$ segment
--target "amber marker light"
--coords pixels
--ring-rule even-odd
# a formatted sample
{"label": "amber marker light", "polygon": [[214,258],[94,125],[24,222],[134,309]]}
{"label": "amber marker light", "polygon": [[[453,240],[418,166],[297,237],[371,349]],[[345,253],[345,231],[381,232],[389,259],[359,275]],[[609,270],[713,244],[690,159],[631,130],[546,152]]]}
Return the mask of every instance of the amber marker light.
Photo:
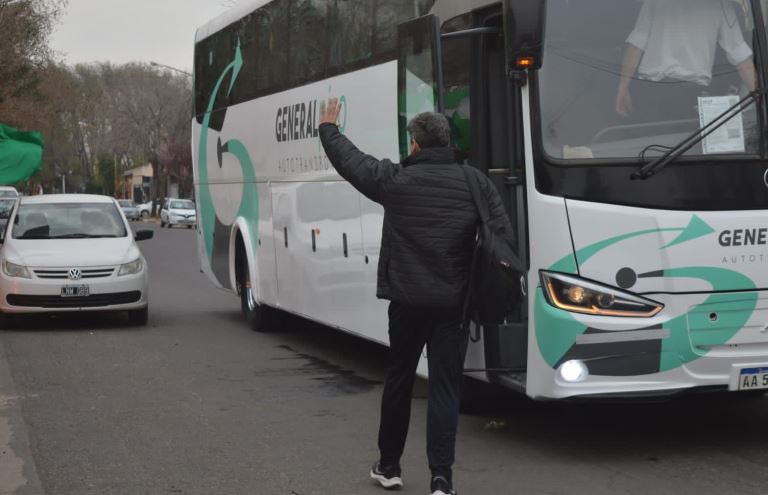
{"label": "amber marker light", "polygon": [[519,56],[516,61],[516,67],[519,69],[529,69],[535,65],[535,58],[530,56]]}

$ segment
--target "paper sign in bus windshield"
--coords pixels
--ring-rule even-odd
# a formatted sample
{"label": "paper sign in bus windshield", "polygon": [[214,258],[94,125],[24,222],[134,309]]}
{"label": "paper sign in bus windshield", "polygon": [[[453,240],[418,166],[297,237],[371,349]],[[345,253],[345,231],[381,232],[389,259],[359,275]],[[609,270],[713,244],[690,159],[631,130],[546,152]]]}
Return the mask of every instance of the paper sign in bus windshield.
{"label": "paper sign in bus windshield", "polygon": [[[702,144],[703,154],[745,152],[745,145],[744,128],[742,114],[739,113],[703,140]],[[726,96],[704,97],[698,97],[700,125],[702,129],[724,112],[739,102],[739,98],[736,94]]]}

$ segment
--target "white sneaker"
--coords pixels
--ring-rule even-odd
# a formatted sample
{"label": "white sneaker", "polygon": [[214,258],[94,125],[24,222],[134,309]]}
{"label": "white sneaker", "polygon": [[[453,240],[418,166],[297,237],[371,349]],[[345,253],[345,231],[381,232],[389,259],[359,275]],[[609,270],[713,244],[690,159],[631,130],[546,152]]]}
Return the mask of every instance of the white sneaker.
{"label": "white sneaker", "polygon": [[449,480],[442,476],[434,476],[431,481],[430,488],[431,486],[431,495],[457,495],[456,491],[453,491],[452,484]]}
{"label": "white sneaker", "polygon": [[391,466],[381,467],[378,461],[371,466],[370,477],[377,482],[384,488],[390,490],[395,490],[403,488],[403,483],[401,477],[401,470],[399,466]]}

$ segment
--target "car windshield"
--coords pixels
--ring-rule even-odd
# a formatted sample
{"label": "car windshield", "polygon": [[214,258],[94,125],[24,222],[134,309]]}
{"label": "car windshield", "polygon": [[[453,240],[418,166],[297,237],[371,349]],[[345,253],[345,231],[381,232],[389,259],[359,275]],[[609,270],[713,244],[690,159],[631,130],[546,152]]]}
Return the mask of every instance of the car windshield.
{"label": "car windshield", "polygon": [[44,204],[21,204],[14,220],[12,235],[13,239],[54,239],[77,238],[127,237],[127,231],[118,209],[112,203],[48,203]]}
{"label": "car windshield", "polygon": [[18,197],[18,192],[14,189],[0,189],[0,198],[7,198],[11,197],[14,198]]}
{"label": "car windshield", "polygon": [[192,210],[196,208],[194,202],[187,200],[174,200],[176,201],[171,201],[170,206],[171,209],[177,209]]}
{"label": "car windshield", "polygon": [[0,199],[0,219],[5,220],[9,218],[16,201],[15,199]]}
{"label": "car windshield", "polygon": [[135,207],[133,201],[129,200],[119,200],[118,202],[121,207]]}
{"label": "car windshield", "polygon": [[[750,1],[743,0],[552,0],[548,9],[547,38],[543,67],[540,73],[541,134],[545,151],[551,158],[580,161],[605,158],[654,158],[704,126],[756,88],[755,58],[752,47],[755,30]],[[687,152],[687,156],[758,154],[761,134],[754,104]]]}

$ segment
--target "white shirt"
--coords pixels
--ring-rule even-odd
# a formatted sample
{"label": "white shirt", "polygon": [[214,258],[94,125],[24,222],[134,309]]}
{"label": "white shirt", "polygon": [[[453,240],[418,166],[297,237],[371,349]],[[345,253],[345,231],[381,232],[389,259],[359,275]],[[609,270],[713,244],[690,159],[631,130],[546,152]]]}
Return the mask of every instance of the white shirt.
{"label": "white shirt", "polygon": [[655,81],[670,79],[693,82],[707,87],[712,79],[712,70],[718,43],[725,52],[730,63],[736,65],[752,57],[752,50],[744,40],[733,3],[729,0],[645,0],[633,31],[626,41],[645,52],[638,68],[639,78]]}

